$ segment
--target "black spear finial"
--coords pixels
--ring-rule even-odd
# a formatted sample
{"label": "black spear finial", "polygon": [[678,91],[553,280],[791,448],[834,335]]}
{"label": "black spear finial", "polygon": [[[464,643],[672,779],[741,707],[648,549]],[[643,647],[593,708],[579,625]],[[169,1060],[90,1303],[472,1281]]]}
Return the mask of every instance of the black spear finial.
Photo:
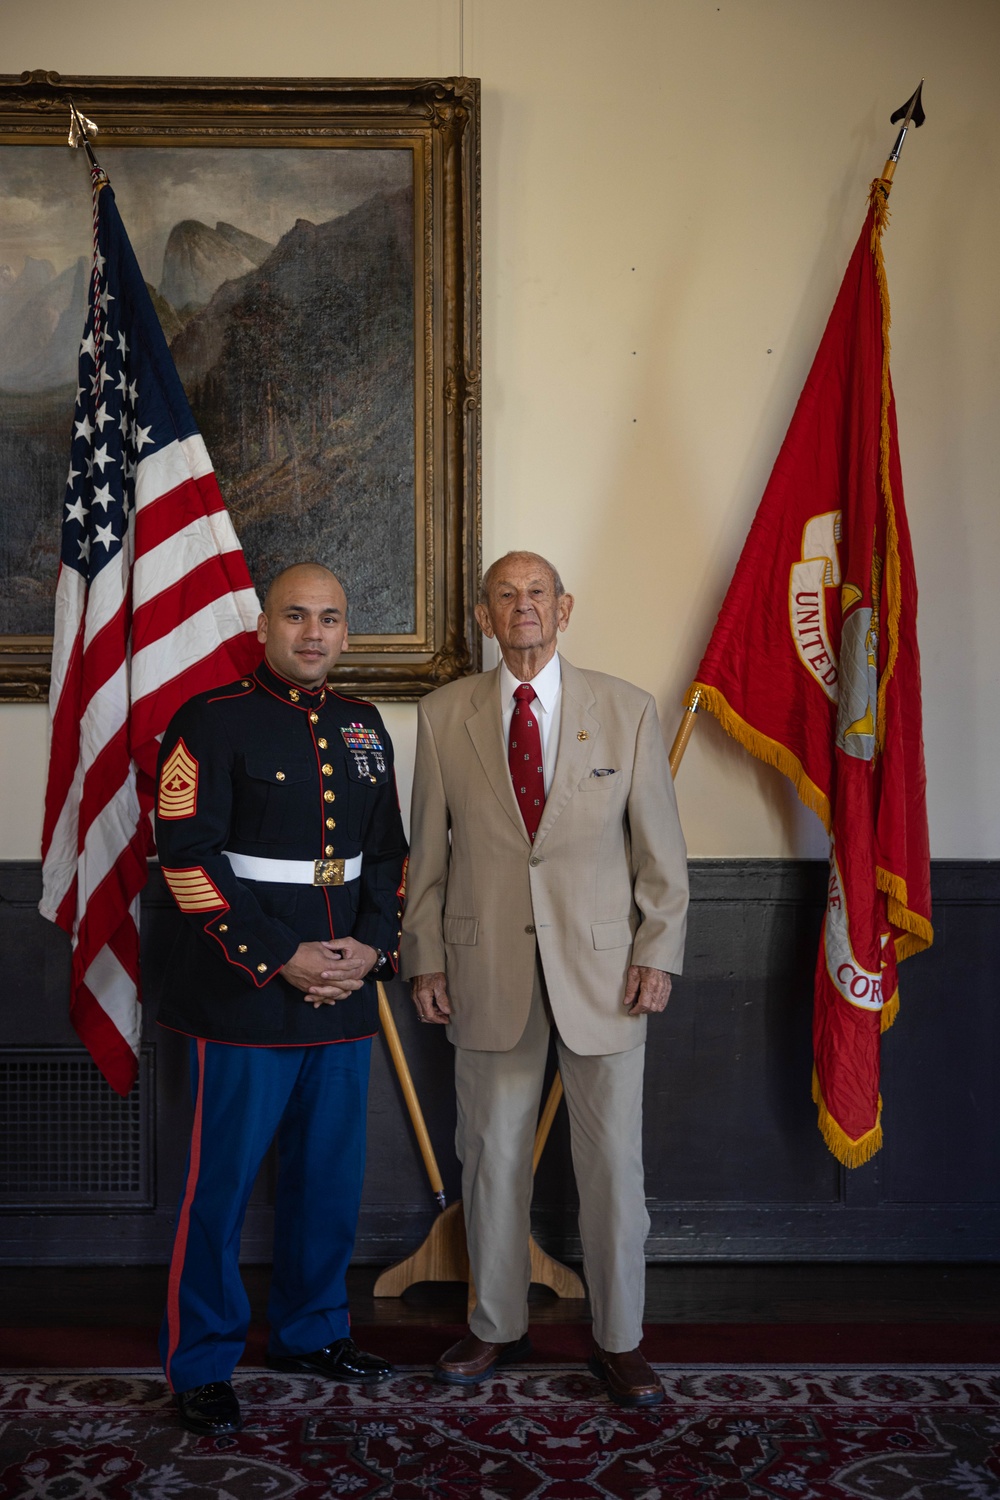
{"label": "black spear finial", "polygon": [[904,128],[911,124],[917,129],[924,123],[925,115],[921,101],[923,81],[922,79],[916,90],[905,103],[896,110],[890,117],[890,123],[895,123],[900,120],[904,120]]}
{"label": "black spear finial", "polygon": [[923,81],[921,80],[916,90],[905,103],[890,116],[890,123],[903,122],[879,180],[882,193],[887,198],[890,190],[895,169],[907,132],[911,125],[917,128],[924,123],[925,115],[921,101]]}

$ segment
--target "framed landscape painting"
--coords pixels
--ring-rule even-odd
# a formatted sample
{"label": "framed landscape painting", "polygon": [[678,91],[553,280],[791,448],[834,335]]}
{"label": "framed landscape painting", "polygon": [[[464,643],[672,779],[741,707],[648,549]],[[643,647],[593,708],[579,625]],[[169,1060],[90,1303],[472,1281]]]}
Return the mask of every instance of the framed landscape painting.
{"label": "framed landscape painting", "polygon": [[480,435],[478,83],[474,80],[206,80],[66,78],[36,73],[0,81],[0,700],[36,700],[46,695],[63,498],[92,243],[89,165],[84,152],[67,146],[71,102],[99,126],[91,145],[110,182],[261,597],[274,572],[299,558],[323,561],[342,577],[350,602],[351,645],[333,679],[343,690],[384,698],[413,698],[479,664],[472,610],[479,568]]}

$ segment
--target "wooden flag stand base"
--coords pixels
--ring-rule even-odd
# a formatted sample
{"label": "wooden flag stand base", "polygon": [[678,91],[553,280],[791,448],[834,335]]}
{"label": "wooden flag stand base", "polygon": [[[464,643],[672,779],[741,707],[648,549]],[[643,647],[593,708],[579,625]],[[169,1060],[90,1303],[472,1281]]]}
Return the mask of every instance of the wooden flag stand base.
{"label": "wooden flag stand base", "polygon": [[[411,1286],[421,1282],[464,1281],[468,1287],[467,1310],[470,1314],[476,1304],[476,1292],[469,1262],[462,1204],[460,1199],[444,1209],[421,1245],[413,1254],[383,1271],[374,1284],[373,1295],[377,1297],[400,1296]],[[548,1287],[561,1297],[585,1298],[585,1291],[581,1278],[569,1268],[548,1255],[530,1235],[531,1281]],[[557,1072],[538,1123],[533,1153],[533,1171],[536,1170],[563,1093],[561,1078]],[[406,1065],[392,1015],[380,984],[379,989],[380,1015],[397,1071]],[[426,1165],[428,1160],[422,1144],[425,1137],[430,1151],[430,1143],[411,1081],[408,1089],[400,1072],[400,1080]],[[435,1161],[433,1171],[427,1167],[433,1188],[440,1180]],[[414,1115],[414,1108],[419,1113],[420,1125]],[[440,1201],[444,1194],[436,1189]]]}
{"label": "wooden flag stand base", "polygon": [[[418,1282],[460,1281],[468,1285],[468,1312],[476,1306],[476,1292],[470,1268],[461,1200],[445,1207],[443,1184],[395,1023],[382,984],[378,983],[379,1015],[428,1176],[442,1212],[422,1244],[412,1255],[382,1271],[375,1283],[373,1294],[377,1297],[399,1296]],[[530,1235],[531,1282],[549,1287],[561,1298],[583,1298],[586,1293],[580,1276],[545,1253]],[[532,1168],[536,1171],[563,1094],[562,1080],[557,1070],[539,1120],[535,1138]],[[671,775],[675,776],[694,726],[700,695],[696,690],[687,706],[669,755]]]}
{"label": "wooden flag stand base", "polygon": [[[386,1269],[376,1280],[373,1295],[377,1297],[401,1296],[409,1287],[421,1282],[465,1282],[468,1287],[467,1313],[471,1314],[477,1300],[468,1257],[462,1202],[458,1200],[444,1210],[417,1251],[405,1259]],[[531,1282],[549,1287],[559,1297],[584,1299],[585,1291],[581,1278],[568,1267],[546,1254],[531,1235],[529,1242],[531,1265]]]}

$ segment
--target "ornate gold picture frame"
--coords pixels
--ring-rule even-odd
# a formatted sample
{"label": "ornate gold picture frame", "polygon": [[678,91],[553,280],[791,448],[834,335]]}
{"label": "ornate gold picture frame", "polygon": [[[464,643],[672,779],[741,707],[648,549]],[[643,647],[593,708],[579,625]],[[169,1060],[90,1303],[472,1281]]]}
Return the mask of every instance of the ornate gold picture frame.
{"label": "ornate gold picture frame", "polygon": [[100,127],[93,146],[112,186],[261,593],[280,566],[314,556],[342,574],[351,601],[351,645],[333,679],[343,691],[385,699],[412,699],[480,664],[473,612],[480,559],[481,438],[480,434],[479,85],[472,79],[352,80],[68,78],[37,72],[0,79],[0,508],[0,701],[38,701],[47,695],[63,479],[75,393],[74,340],[79,338],[89,245],[90,190],[84,154],[67,147],[70,101]]}

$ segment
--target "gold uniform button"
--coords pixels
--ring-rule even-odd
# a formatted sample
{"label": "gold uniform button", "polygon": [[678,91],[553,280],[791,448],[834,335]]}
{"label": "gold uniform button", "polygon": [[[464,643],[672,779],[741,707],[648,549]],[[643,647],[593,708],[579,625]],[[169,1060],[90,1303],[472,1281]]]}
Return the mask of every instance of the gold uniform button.
{"label": "gold uniform button", "polygon": [[332,831],[336,826],[336,821],[331,817],[326,819],[326,827]]}
{"label": "gold uniform button", "polygon": [[328,743],[326,739],[321,737],[317,739],[317,744],[319,748],[324,750],[328,747]]}
{"label": "gold uniform button", "polygon": [[324,800],[328,802],[333,802],[335,799],[335,795],[332,790],[327,790],[324,794]]}
{"label": "gold uniform button", "polygon": [[290,699],[298,703],[300,695],[298,691],[294,689],[290,689],[289,692]]}
{"label": "gold uniform button", "polygon": [[333,774],[333,767],[328,763],[324,763],[322,766],[322,771],[325,776],[329,776]]}
{"label": "gold uniform button", "polygon": [[334,846],[327,844],[325,847],[325,855],[329,857],[334,854]]}
{"label": "gold uniform button", "polygon": [[228,931],[228,924],[220,923],[218,929],[219,932],[224,933]]}
{"label": "gold uniform button", "polygon": [[246,679],[241,680],[241,687],[247,688],[251,686],[250,680]]}
{"label": "gold uniform button", "polygon": [[267,970],[267,965],[263,963],[257,964],[257,971],[260,973],[265,973]]}
{"label": "gold uniform button", "polygon": [[281,781],[285,781],[285,773],[280,770],[276,772],[276,780]]}
{"label": "gold uniform button", "polygon": [[238,945],[238,950],[241,954],[245,954],[248,950],[247,949],[247,945],[243,944]]}
{"label": "gold uniform button", "polygon": [[310,723],[311,722],[314,724],[318,723],[319,719],[319,715],[314,711],[309,714]]}

